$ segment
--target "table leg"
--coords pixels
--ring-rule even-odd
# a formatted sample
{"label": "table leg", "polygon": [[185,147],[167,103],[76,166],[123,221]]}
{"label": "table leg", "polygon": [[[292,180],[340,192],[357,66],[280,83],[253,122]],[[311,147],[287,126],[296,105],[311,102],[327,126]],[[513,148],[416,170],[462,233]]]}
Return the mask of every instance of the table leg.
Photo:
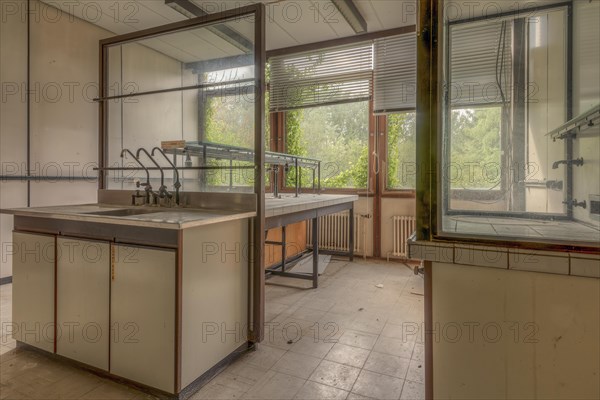
{"label": "table leg", "polygon": [[354,258],[354,239],[355,241],[354,234],[354,207],[352,204],[352,206],[349,210],[349,230],[348,243],[349,251],[348,249],[349,260],[352,262]]}
{"label": "table leg", "polygon": [[312,219],[312,235],[313,257],[313,288],[318,288],[318,266],[319,262],[318,239],[318,225],[319,219],[317,217]]}

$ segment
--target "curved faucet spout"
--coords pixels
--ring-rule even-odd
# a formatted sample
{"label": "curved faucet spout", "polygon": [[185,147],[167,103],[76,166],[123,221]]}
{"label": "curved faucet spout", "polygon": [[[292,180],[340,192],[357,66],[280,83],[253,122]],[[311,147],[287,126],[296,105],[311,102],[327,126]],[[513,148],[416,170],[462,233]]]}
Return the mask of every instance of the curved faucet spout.
{"label": "curved faucet spout", "polygon": [[175,194],[176,198],[175,201],[178,206],[180,202],[180,197],[179,190],[181,186],[179,174],[178,170],[174,163],[169,159],[162,149],[158,147],[154,147],[151,152],[151,155],[154,156],[155,151],[158,151],[166,160],[171,166],[173,169],[175,173],[176,177],[176,181],[174,185],[175,189]]}
{"label": "curved faucet spout", "polygon": [[166,192],[166,187],[164,184],[164,172],[162,168],[145,148],[142,147],[138,149],[136,154],[139,159],[139,157],[141,152],[145,153],[147,156],[152,162],[159,170],[161,175],[161,186],[159,189],[159,193],[160,197],[163,197],[168,194]]}
{"label": "curved faucet spout", "polygon": [[130,155],[145,171],[147,176],[146,186],[147,190],[151,190],[150,181],[150,173],[146,166],[138,159],[140,158],[135,156],[129,149],[125,148],[126,149],[123,149],[120,155],[122,159],[126,153]]}

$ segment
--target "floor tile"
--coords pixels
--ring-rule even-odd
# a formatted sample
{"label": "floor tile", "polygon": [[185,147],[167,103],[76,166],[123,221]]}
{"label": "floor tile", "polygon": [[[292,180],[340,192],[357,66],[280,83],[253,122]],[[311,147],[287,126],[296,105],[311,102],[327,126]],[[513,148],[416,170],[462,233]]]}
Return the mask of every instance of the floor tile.
{"label": "floor tile", "polygon": [[368,371],[362,370],[353,387],[351,392],[361,395],[378,399],[398,399],[401,394],[404,381],[405,380],[397,378]]}
{"label": "floor tile", "polygon": [[327,360],[336,362],[342,364],[348,365],[353,367],[362,368],[369,355],[370,351],[368,350],[339,343],[334,345],[325,358]]}
{"label": "floor tile", "polygon": [[81,399],[90,400],[118,400],[133,399],[137,394],[134,390],[122,385],[108,381],[107,381],[102,384],[101,385],[82,396]]}
{"label": "floor tile", "polygon": [[247,399],[268,400],[280,400],[293,399],[304,384],[306,380],[273,371],[272,371],[263,379],[262,379],[243,396]]}
{"label": "floor tile", "polygon": [[273,347],[285,350],[289,350],[293,344],[302,338],[301,331],[293,328],[287,329],[265,329],[265,333],[264,340],[259,344],[261,345]]}
{"label": "floor tile", "polygon": [[373,349],[377,340],[378,336],[377,335],[361,332],[356,331],[348,330],[340,337],[339,342],[340,343],[369,350]]}
{"label": "floor tile", "polygon": [[412,381],[422,383],[424,382],[425,370],[424,366],[422,362],[417,360],[411,360],[407,374],[406,379]]}
{"label": "floor tile", "polygon": [[312,375],[309,380],[348,391],[352,388],[360,372],[360,369],[337,363],[326,360],[323,360]]}
{"label": "floor tile", "polygon": [[307,381],[297,394],[294,399],[305,400],[344,400],[348,396],[348,392],[337,388],[321,384],[311,381]]}
{"label": "floor tile", "polygon": [[400,357],[376,352],[372,352],[364,365],[364,369],[369,371],[404,379],[405,379],[410,363],[410,359]]}
{"label": "floor tile", "polygon": [[380,336],[376,344],[373,349],[373,351],[397,356],[410,359],[412,356],[413,349],[415,345],[415,341],[408,341]]}
{"label": "floor tile", "polygon": [[359,315],[350,325],[350,329],[353,330],[373,334],[380,334],[384,327],[387,321],[387,317],[374,315]]}
{"label": "floor tile", "polygon": [[274,347],[266,346],[262,346],[259,344],[256,350],[248,353],[240,359],[242,362],[266,369],[270,368],[282,357],[286,350],[279,349]]}
{"label": "floor tile", "polygon": [[240,391],[235,389],[218,384],[212,384],[212,383],[205,386],[189,398],[191,400],[230,400],[239,399],[243,397],[245,391]]}
{"label": "floor tile", "polygon": [[272,370],[304,379],[308,379],[320,363],[321,359],[319,358],[303,354],[291,352],[286,352],[272,368]]}
{"label": "floor tile", "polygon": [[330,343],[314,337],[304,336],[297,342],[291,347],[290,351],[302,354],[308,355],[319,358],[324,358],[334,345],[334,343]]}
{"label": "floor tile", "polygon": [[405,381],[400,399],[403,400],[425,400],[425,391],[424,384],[416,382],[409,381]]}

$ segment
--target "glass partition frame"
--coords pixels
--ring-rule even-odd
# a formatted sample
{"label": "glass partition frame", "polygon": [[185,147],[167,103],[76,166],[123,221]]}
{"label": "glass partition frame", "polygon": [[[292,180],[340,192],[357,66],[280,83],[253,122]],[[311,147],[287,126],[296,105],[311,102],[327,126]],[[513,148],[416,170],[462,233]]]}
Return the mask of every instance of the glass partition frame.
{"label": "glass partition frame", "polygon": [[[444,176],[443,155],[445,151],[443,129],[445,121],[442,111],[445,97],[444,68],[446,53],[444,41],[447,30],[444,14],[447,1],[427,0],[419,10],[417,56],[417,175],[416,189],[417,217],[416,239],[424,241],[453,242],[543,250],[552,250],[597,253],[600,248],[600,243],[514,237],[505,235],[489,236],[480,236],[473,234],[451,234],[443,231],[442,219],[447,208],[444,193],[445,189],[442,180]],[[567,81],[572,82],[572,58],[573,38],[572,3],[568,2],[556,3],[494,15],[494,17],[507,17],[516,13],[537,12],[548,9],[555,9],[563,7],[567,8],[568,26],[567,47],[569,51],[567,70]],[[572,117],[572,97],[569,91],[567,95],[567,121]],[[568,139],[565,144],[567,154],[572,152],[572,143]],[[566,188],[566,199],[572,199],[572,188]],[[566,175],[572,175],[572,169],[568,168]],[[567,218],[571,217],[571,212],[567,210]],[[478,20],[473,17],[470,22]]]}
{"label": "glass partition frame", "polygon": [[[254,67],[254,85],[256,92],[254,99],[254,192],[256,199],[256,216],[249,226],[249,244],[251,248],[249,262],[251,266],[250,281],[249,329],[248,340],[252,342],[261,342],[264,335],[262,327],[264,326],[264,276],[263,266],[265,193],[264,143],[265,139],[265,107],[264,98],[266,87],[265,72],[266,56],[265,35],[266,17],[265,4],[257,3],[179,22],[108,38],[100,41],[99,50],[99,98],[95,100],[99,103],[99,172],[98,186],[99,190],[107,189],[107,174],[103,169],[108,166],[108,97],[108,51],[111,47],[171,33],[198,28],[237,18],[250,18],[254,23],[253,37],[254,43],[253,63]],[[181,259],[178,263],[178,286],[181,279]]]}

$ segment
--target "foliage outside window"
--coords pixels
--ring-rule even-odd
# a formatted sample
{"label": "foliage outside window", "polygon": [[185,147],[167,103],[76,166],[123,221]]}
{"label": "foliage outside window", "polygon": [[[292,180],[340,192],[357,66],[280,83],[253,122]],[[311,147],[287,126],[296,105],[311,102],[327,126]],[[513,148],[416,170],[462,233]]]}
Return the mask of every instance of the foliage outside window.
{"label": "foliage outside window", "polygon": [[446,173],[452,189],[488,190],[500,189],[501,179],[501,121],[502,109],[499,105],[495,107],[454,109],[451,114],[451,162],[446,168]]}
{"label": "foliage outside window", "polygon": [[[231,95],[229,96],[213,96],[206,99],[204,134],[204,141],[233,146],[254,149],[254,100],[248,96]],[[228,186],[230,182],[230,171],[227,169],[207,171],[207,184],[215,186]],[[251,169],[235,169],[231,175],[233,179],[232,186],[251,186],[253,182],[253,173]],[[214,166],[222,166],[226,167],[230,165],[230,160],[217,160],[211,159],[207,165]],[[247,162],[233,161],[232,166],[248,166],[254,164]],[[269,125],[267,114],[265,126],[265,137],[269,137]],[[269,150],[269,140],[265,138],[265,150]],[[270,178],[268,172],[265,176],[267,186]],[[266,101],[268,106],[268,93]]]}
{"label": "foliage outside window", "polygon": [[414,190],[416,181],[416,116],[415,112],[408,112],[404,113],[389,114],[387,117],[387,163],[386,188],[389,190]]}
{"label": "foliage outside window", "polygon": [[[369,164],[369,101],[356,102],[301,109],[286,112],[286,152],[295,155],[307,156],[321,160],[321,187],[326,188],[347,188],[366,189],[368,184]],[[312,171],[304,169],[301,176],[303,187],[312,187]],[[286,178],[287,187],[293,187],[295,183],[295,172],[291,167]]]}

